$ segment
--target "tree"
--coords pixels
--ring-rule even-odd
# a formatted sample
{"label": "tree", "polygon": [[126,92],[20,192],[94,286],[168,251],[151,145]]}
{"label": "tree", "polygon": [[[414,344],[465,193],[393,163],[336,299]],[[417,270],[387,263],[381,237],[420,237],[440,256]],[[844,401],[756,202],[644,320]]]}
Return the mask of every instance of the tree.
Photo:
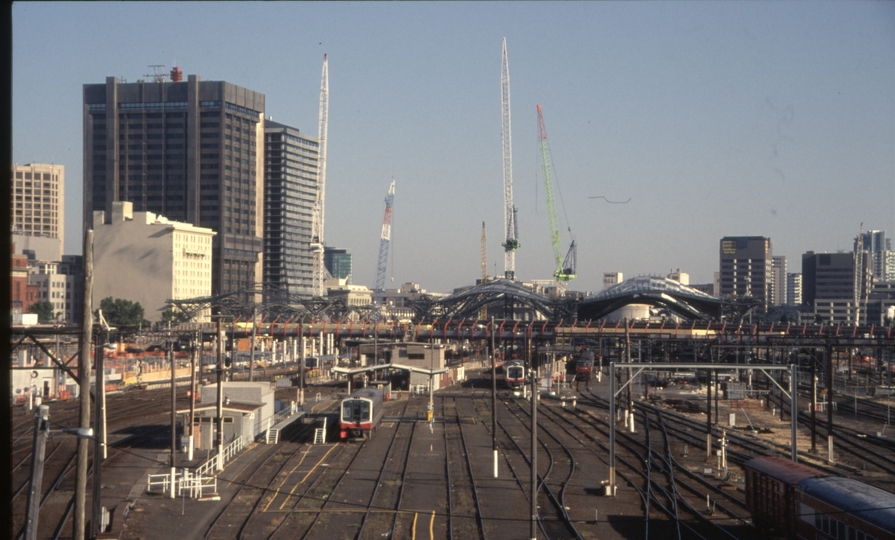
{"label": "tree", "polygon": [[38,314],[38,323],[50,323],[55,321],[55,317],[53,304],[47,301],[38,301],[30,306],[28,312],[31,313]]}
{"label": "tree", "polygon": [[169,323],[173,326],[182,323],[190,321],[190,317],[182,311],[170,309],[163,312],[161,316],[161,325],[165,326]]}
{"label": "tree", "polygon": [[100,307],[107,322],[112,325],[121,326],[137,326],[144,322],[144,309],[139,302],[134,302],[127,300],[108,297],[101,301]]}

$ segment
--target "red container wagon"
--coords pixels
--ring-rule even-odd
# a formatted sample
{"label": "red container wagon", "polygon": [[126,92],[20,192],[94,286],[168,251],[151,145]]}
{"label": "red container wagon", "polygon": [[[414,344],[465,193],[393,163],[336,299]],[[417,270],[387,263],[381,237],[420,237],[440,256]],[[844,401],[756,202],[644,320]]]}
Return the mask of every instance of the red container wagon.
{"label": "red container wagon", "polygon": [[373,432],[378,426],[384,413],[383,405],[384,397],[384,391],[383,387],[359,389],[342,400],[340,411],[340,439],[344,440],[359,439],[368,439],[372,437]]}
{"label": "red container wagon", "polygon": [[795,532],[792,517],[795,511],[796,487],[799,481],[808,478],[824,475],[823,471],[779,457],[758,457],[747,462],[743,465],[746,475],[746,503],[752,514],[754,524],[760,531],[773,532],[788,538],[794,538]]}

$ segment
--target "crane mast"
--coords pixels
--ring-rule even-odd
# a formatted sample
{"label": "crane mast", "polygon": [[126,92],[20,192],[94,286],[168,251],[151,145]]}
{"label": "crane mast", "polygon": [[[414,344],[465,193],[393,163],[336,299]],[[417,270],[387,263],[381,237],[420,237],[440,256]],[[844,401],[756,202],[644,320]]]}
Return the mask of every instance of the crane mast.
{"label": "crane mast", "polygon": [[395,190],[395,182],[394,178],[391,182],[385,201],[385,209],[381,233],[380,245],[377,269],[374,288],[374,295],[373,302],[374,316],[378,319],[381,313],[384,291],[392,221],[392,208]]}
{"label": "crane mast", "polygon": [[549,223],[556,268],[554,276],[559,283],[570,281],[576,277],[577,247],[574,240],[572,241],[567,255],[563,258],[560,251],[560,234],[558,229],[553,188],[553,169],[546,131],[544,124],[541,105],[537,105],[539,140],[544,173]]}
{"label": "crane mast", "polygon": [[503,38],[501,81],[502,115],[502,146],[503,168],[504,202],[505,241],[502,245],[505,250],[505,278],[515,280],[515,251],[520,245],[518,239],[518,229],[516,219],[516,211],[513,201],[512,160],[510,101],[510,85],[506,44],[506,38]]}
{"label": "crane mast", "polygon": [[320,297],[324,296],[324,279],[326,273],[324,263],[324,223],[326,167],[326,144],[328,120],[328,70],[327,55],[324,54],[321,83],[319,113],[318,140],[319,144],[317,182],[317,195],[313,211],[312,222],[312,236],[310,247],[313,259],[312,292],[313,296]]}

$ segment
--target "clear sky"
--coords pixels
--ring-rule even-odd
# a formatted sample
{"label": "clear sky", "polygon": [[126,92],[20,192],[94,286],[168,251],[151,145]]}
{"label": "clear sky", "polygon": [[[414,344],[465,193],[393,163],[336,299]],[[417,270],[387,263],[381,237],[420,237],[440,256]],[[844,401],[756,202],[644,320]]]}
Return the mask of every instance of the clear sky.
{"label": "clear sky", "polygon": [[388,288],[410,280],[439,293],[473,283],[480,273],[481,225],[487,223],[488,274],[503,274],[503,197],[500,83],[502,37],[507,39],[511,88],[514,188],[521,245],[515,260],[518,279],[549,279],[554,269],[537,135],[537,104],[541,104],[555,171],[563,254],[569,242],[568,227],[578,242],[578,277],[570,289],[599,292],[604,271],[621,271],[628,277],[686,271],[694,283],[710,282],[719,265],[719,239],[731,235],[770,236],[774,255],[786,255],[791,273],[801,271],[802,252],[850,249],[861,225],[895,235],[895,2],[660,2],[550,2],[163,2],[26,2],[13,4],[13,158],[16,163],[51,162],[66,166],[66,253],[81,253],[82,85],[114,76],[133,82],[152,72],[151,65],[177,66],[206,80],[224,80],[266,94],[266,115],[316,137],[322,58],[329,56],[329,118],[325,241],[353,253],[354,282],[373,286],[386,191],[393,177],[396,189]]}

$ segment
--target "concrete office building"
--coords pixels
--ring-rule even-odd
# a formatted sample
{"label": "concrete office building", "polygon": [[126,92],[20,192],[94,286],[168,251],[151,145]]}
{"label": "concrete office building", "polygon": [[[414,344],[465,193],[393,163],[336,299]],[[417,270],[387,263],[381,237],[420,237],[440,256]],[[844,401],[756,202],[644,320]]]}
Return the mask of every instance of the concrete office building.
{"label": "concrete office building", "polygon": [[265,124],[264,133],[265,155],[264,220],[264,251],[263,282],[274,290],[283,291],[289,294],[313,295],[313,256],[310,250],[313,212],[318,192],[318,173],[319,143],[317,139],[300,133],[298,129],[272,121],[269,117]]}
{"label": "concrete office building", "polygon": [[866,322],[866,312],[864,305],[872,283],[872,275],[870,267],[870,254],[866,252],[862,253],[863,258],[864,276],[855,277],[855,252],[817,253],[810,251],[802,255],[802,304],[813,308],[815,322],[827,324],[853,324]]}
{"label": "concrete office building", "polygon": [[[11,180],[13,195],[11,203],[12,230],[13,234],[58,239],[58,252],[53,260],[61,260],[64,243],[64,165],[32,163],[20,166],[16,165],[12,167]],[[16,242],[21,246],[22,240]]]}
{"label": "concrete office building", "polygon": [[622,272],[604,272],[603,277],[603,289],[605,290],[620,283],[624,281],[623,274]]}
{"label": "concrete office building", "polygon": [[773,258],[770,238],[753,236],[751,237],[723,237],[720,242],[720,284],[719,293],[720,297],[743,298],[751,298],[758,301],[765,311],[770,304],[773,278]]}
{"label": "concrete office building", "polygon": [[785,256],[772,256],[771,287],[771,292],[770,305],[776,306],[785,305],[787,298],[787,264]]}
{"label": "concrete office building", "polygon": [[[107,77],[105,83],[83,85],[83,202],[86,229],[95,210],[111,214],[114,202],[132,202],[134,212],[150,213],[215,231],[212,249],[212,295],[254,288],[262,279],[264,171],[263,142],[265,99],[263,94],[223,81],[202,81],[199,76],[190,75],[184,83],[180,69],[173,68],[170,79],[158,77],[152,82],[123,83],[116,77]],[[245,294],[242,300],[260,300],[259,296]]]}
{"label": "concrete office building", "polygon": [[802,305],[802,273],[787,273],[787,299],[786,304],[792,306],[797,306]]}
{"label": "concrete office building", "polygon": [[[150,212],[134,212],[132,202],[114,202],[111,212],[94,212],[94,274],[93,305],[98,307],[102,299],[109,297],[139,302],[144,309],[144,317],[152,323],[161,320],[162,313],[169,308],[165,300],[203,297],[211,295],[213,239],[216,234],[210,229],[172,221]],[[210,312],[200,313],[195,322],[207,322]]]}
{"label": "concrete office building", "polygon": [[[863,232],[863,251],[870,253],[870,265],[874,279],[881,281],[895,280],[895,253],[891,249],[891,239],[886,238],[886,231],[873,230]],[[859,237],[855,237],[855,250],[857,250]]]}

